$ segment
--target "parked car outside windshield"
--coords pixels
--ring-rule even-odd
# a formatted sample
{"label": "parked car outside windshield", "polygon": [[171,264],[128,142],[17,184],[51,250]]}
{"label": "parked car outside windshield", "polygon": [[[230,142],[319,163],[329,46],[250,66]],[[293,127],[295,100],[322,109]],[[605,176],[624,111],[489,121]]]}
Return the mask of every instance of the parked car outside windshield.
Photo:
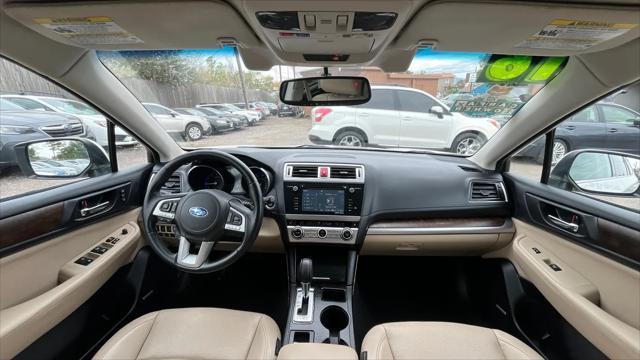
{"label": "parked car outside windshield", "polygon": [[[373,87],[371,100],[366,104],[350,106],[296,107],[279,102],[278,90],[281,82],[293,78],[317,76],[323,74],[323,68],[277,67],[268,71],[251,71],[237,66],[236,52],[228,48],[214,50],[98,52],[99,58],[142,102],[175,109],[207,108],[243,117],[253,126],[238,136],[231,133],[221,135],[175,138],[180,145],[191,148],[236,145],[265,146],[325,146],[387,149],[432,150],[466,156],[474,154],[532,97],[563,68],[566,58],[519,57],[478,53],[460,53],[425,50],[418,51],[408,71],[401,73],[387,73],[373,67],[332,67],[327,70],[333,76],[362,76],[367,78]],[[514,75],[512,63],[524,59],[530,62],[530,67],[518,67],[518,73]],[[162,123],[175,122],[175,116],[151,112],[158,119],[168,116]],[[168,132],[185,132],[183,127],[165,127]],[[545,69],[543,76],[533,74],[539,69]],[[147,71],[142,64],[153,67],[153,71]],[[174,70],[177,66],[182,70],[178,75]]]}

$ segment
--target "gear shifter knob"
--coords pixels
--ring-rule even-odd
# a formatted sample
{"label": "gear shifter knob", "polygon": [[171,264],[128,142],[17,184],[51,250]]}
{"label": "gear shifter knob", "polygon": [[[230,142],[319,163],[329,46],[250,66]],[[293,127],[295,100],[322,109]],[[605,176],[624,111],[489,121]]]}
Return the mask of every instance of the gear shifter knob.
{"label": "gear shifter knob", "polygon": [[298,272],[298,279],[302,286],[303,293],[305,300],[309,294],[310,285],[312,281],[313,277],[313,261],[309,258],[303,258],[300,262]]}

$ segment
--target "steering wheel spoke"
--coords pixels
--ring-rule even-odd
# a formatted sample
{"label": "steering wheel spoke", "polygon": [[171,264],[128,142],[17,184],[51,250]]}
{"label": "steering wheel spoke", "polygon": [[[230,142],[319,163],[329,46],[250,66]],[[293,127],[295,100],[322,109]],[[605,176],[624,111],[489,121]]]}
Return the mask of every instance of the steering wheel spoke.
{"label": "steering wheel spoke", "polygon": [[201,242],[198,250],[196,254],[191,253],[192,243],[183,236],[180,236],[179,248],[176,257],[176,263],[181,266],[195,269],[199,268],[206,263],[215,245],[215,242]]}

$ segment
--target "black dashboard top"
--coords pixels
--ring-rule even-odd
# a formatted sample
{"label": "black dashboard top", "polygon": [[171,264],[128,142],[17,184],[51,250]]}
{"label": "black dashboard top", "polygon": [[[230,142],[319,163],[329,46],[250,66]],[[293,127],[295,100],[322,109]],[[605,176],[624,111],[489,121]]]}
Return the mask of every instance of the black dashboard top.
{"label": "black dashboard top", "polygon": [[[407,218],[417,216],[435,217],[460,216],[509,216],[511,211],[509,201],[473,201],[470,196],[472,182],[502,183],[502,176],[498,173],[481,169],[467,159],[460,157],[434,154],[340,149],[284,148],[239,147],[220,149],[238,157],[250,167],[256,168],[258,172],[268,174],[269,183],[263,196],[275,196],[277,206],[270,213],[284,215],[283,175],[285,163],[329,163],[363,165],[366,172],[366,181],[364,187],[364,199],[361,216],[370,222],[380,218]],[[222,178],[225,191],[242,194],[242,180],[232,171],[228,171],[224,164],[205,164],[218,171],[219,175],[214,174],[198,181],[203,184],[218,184],[218,178]],[[187,185],[193,189],[195,180],[191,179]],[[184,169],[185,175],[194,170]]]}

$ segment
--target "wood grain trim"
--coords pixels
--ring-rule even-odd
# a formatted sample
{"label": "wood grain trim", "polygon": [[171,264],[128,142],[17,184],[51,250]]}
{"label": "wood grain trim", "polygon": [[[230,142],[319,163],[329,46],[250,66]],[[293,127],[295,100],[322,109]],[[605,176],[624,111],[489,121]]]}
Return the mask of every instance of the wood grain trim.
{"label": "wood grain trim", "polygon": [[2,249],[19,243],[51,232],[57,229],[61,224],[64,211],[64,203],[61,202],[0,220],[0,249]]}
{"label": "wood grain trim", "polygon": [[499,227],[505,224],[506,220],[505,218],[497,217],[481,217],[477,218],[434,218],[389,220],[378,221],[370,225],[369,228],[391,229],[400,228],[454,228],[477,227]]}
{"label": "wood grain trim", "polygon": [[638,263],[640,263],[640,231],[635,230],[604,219],[598,218],[598,239],[597,244],[602,247],[619,255],[625,257]]}

